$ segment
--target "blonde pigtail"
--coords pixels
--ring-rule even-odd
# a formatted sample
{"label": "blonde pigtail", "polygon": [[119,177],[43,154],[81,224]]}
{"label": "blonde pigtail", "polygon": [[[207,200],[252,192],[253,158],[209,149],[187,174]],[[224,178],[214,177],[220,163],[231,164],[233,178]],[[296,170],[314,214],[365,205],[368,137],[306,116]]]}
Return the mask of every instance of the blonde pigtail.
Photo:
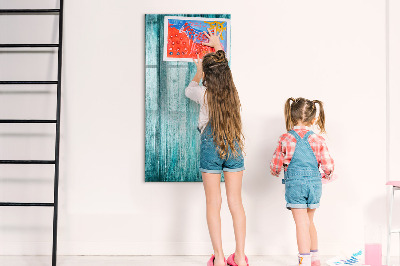
{"label": "blonde pigtail", "polygon": [[318,100],[314,100],[313,102],[314,106],[315,104],[319,104],[320,110],[319,109],[319,114],[317,122],[317,124],[321,132],[322,133],[326,133],[325,124],[325,117],[323,105],[323,102],[322,102]]}
{"label": "blonde pigtail", "polygon": [[284,113],[285,115],[285,119],[286,127],[287,131],[289,131],[293,129],[293,123],[291,113],[291,101],[293,102],[296,100],[292,98],[289,98],[286,100]]}

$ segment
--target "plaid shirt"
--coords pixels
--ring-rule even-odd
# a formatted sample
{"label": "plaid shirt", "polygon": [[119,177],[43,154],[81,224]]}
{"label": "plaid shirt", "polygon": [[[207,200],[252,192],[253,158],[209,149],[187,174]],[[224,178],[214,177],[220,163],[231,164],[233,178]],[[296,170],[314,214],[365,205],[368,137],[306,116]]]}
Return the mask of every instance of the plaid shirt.
{"label": "plaid shirt", "polygon": [[[279,137],[278,146],[273,155],[270,165],[271,174],[275,176],[279,176],[283,165],[285,172],[293,156],[297,142],[295,137],[291,133],[286,133]],[[316,134],[311,134],[308,139],[310,145],[316,157],[318,164],[322,171],[322,178],[330,179],[332,176],[334,168],[334,162],[329,153],[325,141],[323,137]],[[301,137],[305,137],[304,136],[310,129],[309,127],[301,126],[296,126],[292,129]]]}

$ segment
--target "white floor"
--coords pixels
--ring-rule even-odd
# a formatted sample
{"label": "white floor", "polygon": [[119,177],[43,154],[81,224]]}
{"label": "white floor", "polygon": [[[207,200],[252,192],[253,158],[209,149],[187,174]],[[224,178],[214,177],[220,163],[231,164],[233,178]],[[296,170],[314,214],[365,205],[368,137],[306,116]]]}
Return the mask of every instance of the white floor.
{"label": "white floor", "polygon": [[[209,257],[203,256],[59,256],[57,265],[60,266],[137,266],[206,266],[206,263]],[[0,256],[0,266],[51,266],[51,257],[47,256]],[[251,266],[288,266],[296,264],[296,256],[250,256],[249,261]],[[398,257],[393,257],[391,265],[398,265]],[[323,257],[322,261],[326,260],[331,257]],[[323,266],[328,264],[322,263]]]}
{"label": "white floor", "polygon": [[[206,256],[59,256],[57,265],[62,266],[133,266],[206,266],[206,262],[210,258]],[[0,256],[0,266],[44,266],[51,265],[51,258],[47,256]],[[270,256],[250,256],[249,261],[251,266],[283,266],[294,265],[296,262],[296,257]]]}

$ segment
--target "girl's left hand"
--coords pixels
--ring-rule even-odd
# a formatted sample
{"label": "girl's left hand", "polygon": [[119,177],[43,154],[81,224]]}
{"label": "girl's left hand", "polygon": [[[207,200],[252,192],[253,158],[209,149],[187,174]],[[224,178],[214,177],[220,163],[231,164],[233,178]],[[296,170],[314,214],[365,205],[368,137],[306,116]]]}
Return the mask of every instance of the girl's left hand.
{"label": "girl's left hand", "polygon": [[279,177],[279,175],[277,175],[277,173],[271,170],[270,169],[270,174],[274,176]]}
{"label": "girl's left hand", "polygon": [[199,55],[197,55],[197,61],[196,63],[196,59],[193,59],[194,62],[197,68],[197,73],[201,73],[202,75],[203,71],[202,66],[202,61],[199,57]]}
{"label": "girl's left hand", "polygon": [[197,71],[193,79],[193,81],[194,81],[198,83],[200,82],[203,77],[202,61],[199,57],[199,55],[197,55],[197,62],[196,59],[193,59],[194,62],[197,68]]}

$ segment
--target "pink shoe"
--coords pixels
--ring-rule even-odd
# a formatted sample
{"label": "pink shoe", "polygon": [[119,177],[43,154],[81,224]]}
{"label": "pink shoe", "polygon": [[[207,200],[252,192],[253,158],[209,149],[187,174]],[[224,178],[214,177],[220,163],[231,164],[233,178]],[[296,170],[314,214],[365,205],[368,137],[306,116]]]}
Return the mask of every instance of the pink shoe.
{"label": "pink shoe", "polygon": [[[214,266],[215,255],[213,254],[207,264],[207,266]],[[225,257],[224,258],[225,265],[227,265],[226,262],[227,264]]]}
{"label": "pink shoe", "polygon": [[[235,255],[235,253],[231,254],[228,258],[227,263],[227,265],[232,266],[239,266],[235,263],[234,259]],[[245,256],[245,260],[247,264],[247,266],[249,266],[248,260],[247,256]]]}
{"label": "pink shoe", "polygon": [[320,260],[315,260],[317,261],[312,261],[311,266],[321,266]]}

